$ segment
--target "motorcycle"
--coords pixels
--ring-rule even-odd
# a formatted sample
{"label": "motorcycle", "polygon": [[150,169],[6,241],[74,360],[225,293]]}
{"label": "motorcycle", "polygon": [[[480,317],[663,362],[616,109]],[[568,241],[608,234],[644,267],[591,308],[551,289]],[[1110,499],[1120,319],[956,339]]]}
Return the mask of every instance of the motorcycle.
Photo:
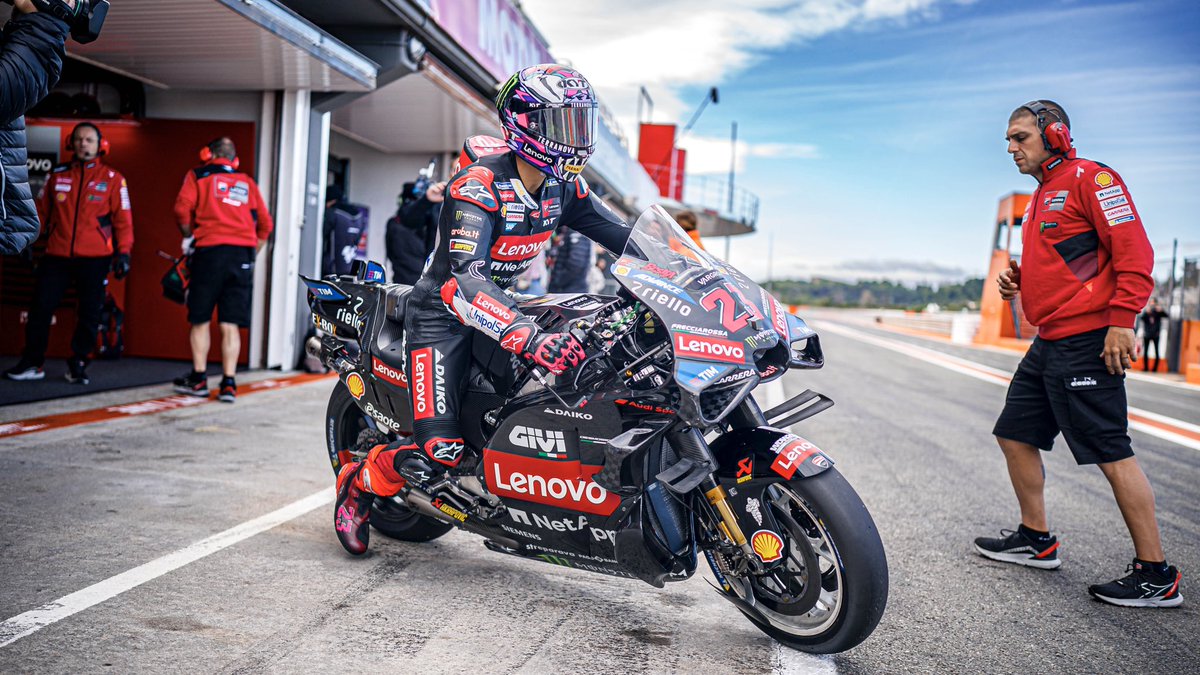
{"label": "motorcycle", "polygon": [[[491,551],[587,571],[640,580],[658,587],[692,577],[702,555],[716,580],[715,589],[764,632],[789,647],[817,654],[850,650],[869,636],[884,613],[889,576],[883,547],[869,511],[823,450],[787,429],[834,404],[828,397],[808,390],[764,412],[756,402],[752,390],[792,369],[820,369],[824,360],[817,333],[741,272],[700,250],[660,206],[642,213],[612,271],[621,288],[618,295],[564,294],[518,298],[520,310],[549,332],[571,331],[585,347],[586,361],[564,376],[554,376],[504,351],[494,339],[477,332],[460,418],[468,451],[462,464],[421,487],[410,484],[395,497],[375,499],[369,523],[384,535],[408,542],[427,542],[457,528],[481,535]],[[383,267],[371,262],[359,265],[351,276],[304,279],[318,337],[310,338],[306,348],[340,376],[328,404],[325,432],[332,469],[361,458],[372,445],[411,435],[413,418],[406,370],[403,319],[411,286],[383,284]]]}

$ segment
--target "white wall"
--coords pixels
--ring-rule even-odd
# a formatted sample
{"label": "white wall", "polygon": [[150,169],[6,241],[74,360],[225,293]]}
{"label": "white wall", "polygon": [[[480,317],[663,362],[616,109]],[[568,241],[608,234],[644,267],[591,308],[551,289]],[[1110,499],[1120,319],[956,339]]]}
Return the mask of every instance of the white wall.
{"label": "white wall", "polygon": [[183,119],[193,119],[259,122],[262,109],[262,92],[252,91],[229,92],[188,90],[163,90],[146,87],[146,116],[150,118]]}
{"label": "white wall", "polygon": [[[354,203],[366,206],[370,209],[370,218],[368,240],[368,258],[386,264],[385,234],[387,221],[397,210],[397,199],[405,182],[415,181],[419,170],[426,167],[430,159],[429,155],[391,154],[382,152],[334,131],[330,135],[330,155],[349,160],[349,179],[346,198]],[[447,169],[439,159],[438,175],[444,176]]]}

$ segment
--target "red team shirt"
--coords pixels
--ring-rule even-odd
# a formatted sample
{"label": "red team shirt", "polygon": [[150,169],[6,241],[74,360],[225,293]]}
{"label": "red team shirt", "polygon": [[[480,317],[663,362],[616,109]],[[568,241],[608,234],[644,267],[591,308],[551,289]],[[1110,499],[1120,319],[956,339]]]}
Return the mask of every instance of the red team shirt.
{"label": "red team shirt", "polygon": [[38,202],[39,217],[45,225],[48,238],[46,254],[63,257],[104,257],[119,253],[130,254],[133,242],[133,228],[129,193],[125,178],[118,172],[96,159],[88,162],[73,162],[55,167],[47,179]]}
{"label": "red team shirt", "polygon": [[1153,290],[1153,252],[1127,186],[1116,171],[1095,161],[1075,157],[1074,149],[1066,156],[1054,157],[1043,164],[1043,181],[1034,194],[1023,218],[1020,287],[1024,313],[1043,339],[1055,340],[1109,326],[1133,328],[1137,317]]}
{"label": "red team shirt", "polygon": [[179,223],[192,225],[196,248],[226,245],[255,247],[260,240],[266,240],[273,229],[273,222],[257,185],[250,176],[234,169],[230,161],[223,158],[215,158],[212,162],[187,173],[173,210]]}

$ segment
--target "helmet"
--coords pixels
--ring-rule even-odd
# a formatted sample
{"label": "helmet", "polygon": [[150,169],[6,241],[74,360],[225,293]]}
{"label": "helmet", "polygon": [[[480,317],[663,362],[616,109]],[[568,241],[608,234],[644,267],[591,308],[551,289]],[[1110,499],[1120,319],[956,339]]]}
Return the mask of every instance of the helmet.
{"label": "helmet", "polygon": [[520,157],[550,176],[566,181],[573,181],[580,173],[594,150],[598,103],[589,82],[577,70],[553,64],[543,64],[526,68],[514,74],[500,90],[496,102],[507,145]]}

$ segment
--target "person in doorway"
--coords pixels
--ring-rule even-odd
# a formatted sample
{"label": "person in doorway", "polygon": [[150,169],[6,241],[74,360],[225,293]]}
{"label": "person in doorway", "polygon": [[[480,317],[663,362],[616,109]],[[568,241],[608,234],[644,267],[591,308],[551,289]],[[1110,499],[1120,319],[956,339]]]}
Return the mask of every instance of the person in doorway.
{"label": "person in doorway", "polygon": [[257,185],[251,176],[239,170],[235,146],[231,139],[223,137],[214,140],[201,150],[200,156],[204,164],[186,174],[174,208],[179,229],[184,237],[194,237],[194,250],[190,264],[190,283],[187,300],[193,370],[174,381],[176,391],[200,397],[208,397],[207,364],[210,347],[210,324],[214,308],[218,311],[221,338],[222,370],[218,399],[232,404],[236,398],[235,372],[241,349],[240,328],[249,328],[253,293],[254,265],[257,253],[264,248],[273,229],[273,221]]}
{"label": "person in doorway", "polygon": [[691,210],[685,210],[677,213],[675,217],[676,221],[700,249],[704,250],[704,248],[698,228],[697,217]]}
{"label": "person in doorway", "polygon": [[429,254],[433,248],[437,225],[437,213],[444,198],[445,182],[432,183],[421,195],[415,192],[415,183],[405,183],[400,198],[400,204],[396,214],[387,221],[386,242],[387,255],[392,266],[394,283],[414,285],[420,277]]}
{"label": "person in doorway", "polygon": [[322,276],[334,274],[339,275],[349,274],[358,253],[358,247],[363,235],[363,231],[368,225],[364,210],[352,204],[345,199],[344,189],[337,185],[330,185],[327,189],[327,196],[323,227],[323,249]]}
{"label": "person in doorway", "polygon": [[[1157,298],[1152,298],[1148,307],[1138,316],[1142,331],[1143,343],[1142,357],[1143,361],[1143,371],[1150,370],[1157,372],[1159,368],[1160,360],[1159,340],[1162,322],[1168,315],[1162,308]],[[1149,369],[1149,351],[1152,346],[1155,352],[1153,369]]]}
{"label": "person in doorway", "polygon": [[72,160],[53,168],[38,201],[39,216],[45,224],[46,251],[37,268],[34,295],[26,326],[26,340],[22,358],[6,374],[9,379],[25,381],[45,378],[43,367],[53,315],[68,288],[73,286],[77,295],[77,319],[65,376],[68,382],[86,385],[90,382],[86,369],[95,345],[106,293],[107,276],[111,271],[117,279],[123,279],[130,271],[130,256],[133,243],[133,226],[129,193],[125,178],[101,159],[109,147],[98,127],[90,122],[82,122],[75,126],[66,144]]}
{"label": "person in doorway", "polygon": [[1078,464],[1097,464],[1109,482],[1133,541],[1135,556],[1124,577],[1088,588],[1094,598],[1120,606],[1173,607],[1182,603],[1180,571],[1166,561],[1158,529],[1152,488],[1133,453],[1129,436],[1124,375],[1134,360],[1134,322],[1153,289],[1153,252],[1127,187],[1116,171],[1100,163],[1078,157],[1070,139],[1070,121],[1062,107],[1050,100],[1034,100],[1016,109],[1010,116],[1007,132],[1008,150],[1020,172],[1035,178],[1039,184],[1023,217],[1022,264],[1012,263],[997,279],[1003,299],[1013,301],[1019,292],[1028,319],[1038,327],[1038,334],[1013,376],[1002,411],[993,430],[1005,458],[1022,517],[1016,531],[1001,531],[1001,538],[976,538],[975,551],[988,558],[1043,569],[1059,568],[1059,541],[1049,531],[1044,499],[1045,472],[1040,451],[1049,451],[1060,430]]}
{"label": "person in doorway", "polygon": [[459,403],[470,365],[471,341],[476,331],[485,333],[518,358],[559,375],[579,365],[584,357],[583,347],[570,333],[544,333],[506,292],[546,246],[557,226],[567,226],[613,251],[623,251],[630,228],[594,195],[580,173],[594,151],[598,104],[590,84],[577,71],[559,65],[537,65],[516,72],[501,89],[496,101],[509,152],[488,155],[465,167],[451,178],[440,217],[438,243],[429,265],[412,291],[405,319],[407,368],[414,413],[414,438],[372,448],[364,461],[345,464],[338,475],[333,524],[339,541],[351,555],[366,553],[369,535],[368,516],[375,496],[395,496],[409,481],[427,491],[437,474],[475,462],[477,449],[468,450],[458,423]]}

